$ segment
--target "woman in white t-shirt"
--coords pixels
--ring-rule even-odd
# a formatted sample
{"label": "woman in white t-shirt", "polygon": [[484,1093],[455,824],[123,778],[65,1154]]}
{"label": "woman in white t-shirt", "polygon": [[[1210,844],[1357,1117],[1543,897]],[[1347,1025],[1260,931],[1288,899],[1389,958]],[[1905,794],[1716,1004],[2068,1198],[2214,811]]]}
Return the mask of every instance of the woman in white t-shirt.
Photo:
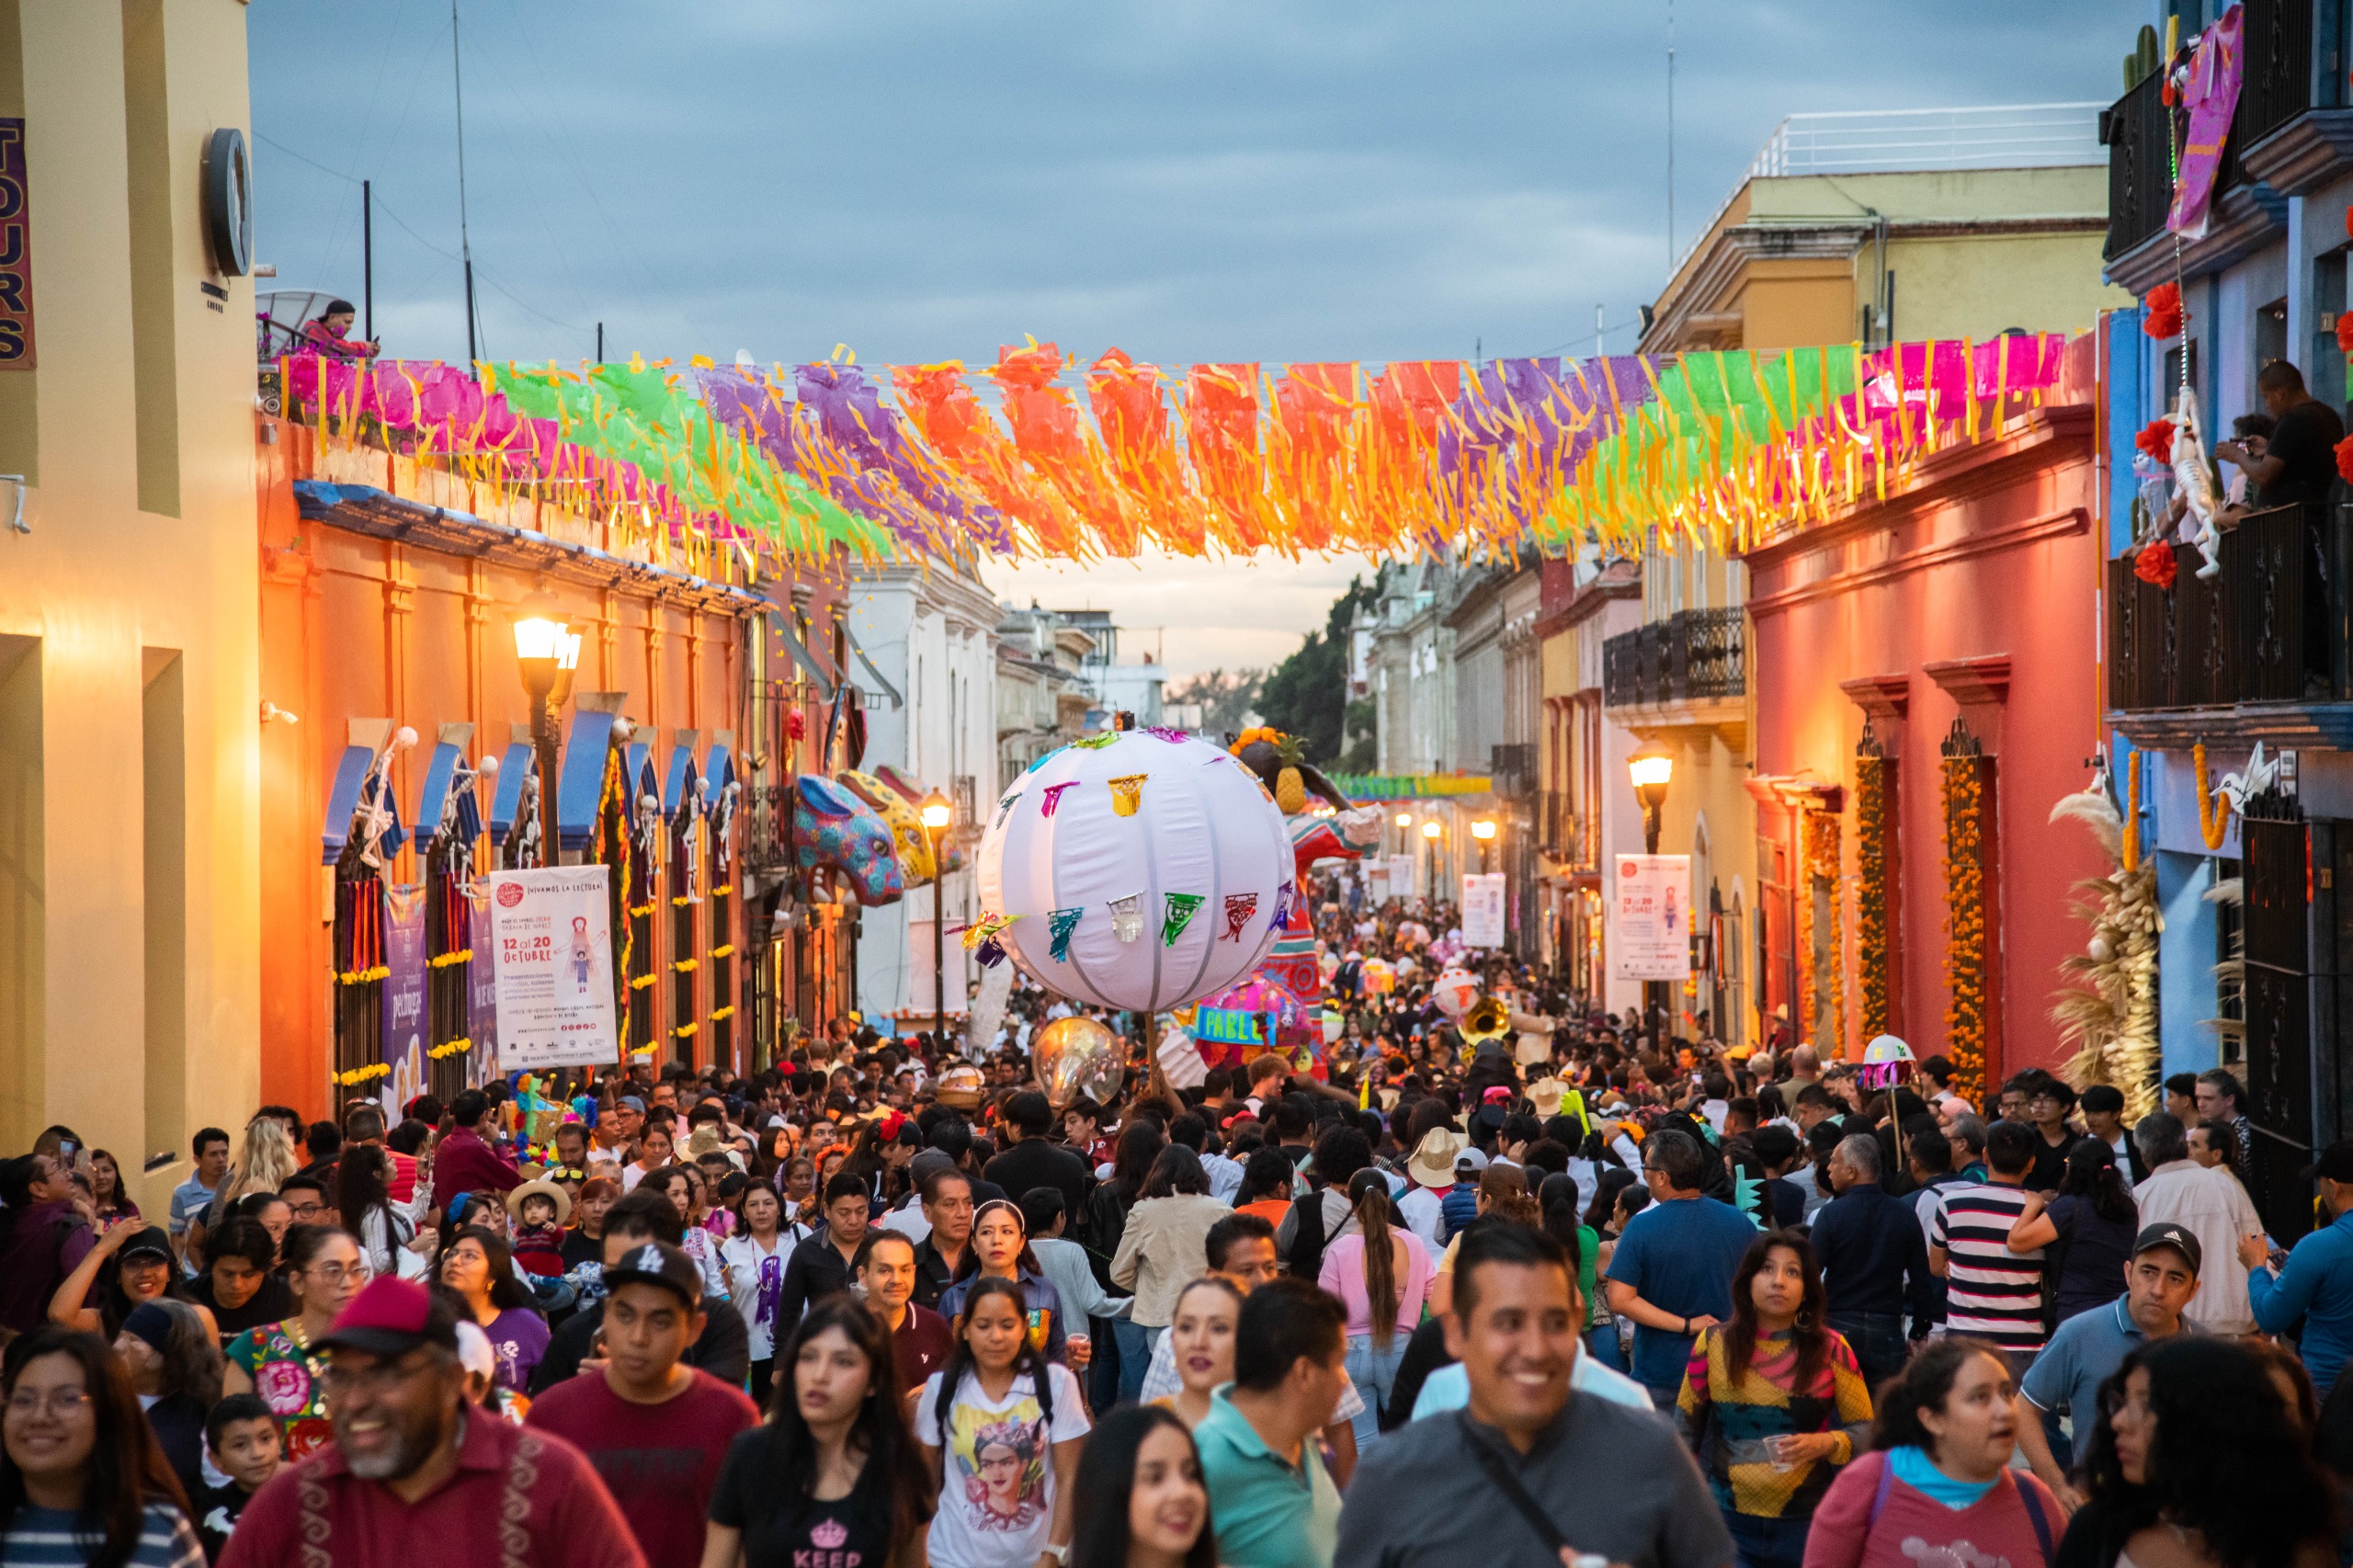
{"label": "woman in white t-shirt", "polygon": [[742,1229],[720,1244],[720,1257],[729,1293],[748,1331],[752,1396],[766,1408],[771,1386],[783,1271],[796,1243],[782,1233],[782,1204],[775,1187],[764,1179],[748,1184],[739,1199],[736,1211]]}
{"label": "woman in white t-shirt", "polygon": [[1049,1548],[1069,1546],[1072,1481],[1089,1423],[1075,1379],[1031,1347],[1022,1289],[1018,1281],[984,1275],[971,1282],[949,1365],[927,1379],[916,1399],[915,1430],[941,1489],[927,1546],[932,1568],[1030,1568]]}

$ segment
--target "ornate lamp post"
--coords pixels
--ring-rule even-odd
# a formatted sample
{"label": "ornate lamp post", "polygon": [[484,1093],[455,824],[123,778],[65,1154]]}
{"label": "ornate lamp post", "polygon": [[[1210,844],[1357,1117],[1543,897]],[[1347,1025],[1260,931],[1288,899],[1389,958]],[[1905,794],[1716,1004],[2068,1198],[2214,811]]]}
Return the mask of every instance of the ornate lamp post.
{"label": "ornate lamp post", "polygon": [[1488,848],[1497,835],[1497,823],[1492,819],[1482,818],[1474,821],[1472,825],[1472,835],[1478,844],[1480,856],[1480,869],[1483,874],[1488,869]]}
{"label": "ornate lamp post", "polygon": [[944,864],[941,854],[942,839],[954,816],[953,804],[935,788],[925,798],[919,806],[919,816],[928,839],[932,857],[935,947],[935,1051],[945,1053],[944,933]]}
{"label": "ornate lamp post", "polygon": [[554,865],[561,861],[556,787],[559,744],[557,715],[570,694],[581,642],[580,635],[571,631],[554,597],[537,590],[524,599],[513,629],[521,678],[529,699],[533,744],[538,769],[542,865]]}
{"label": "ornate lamp post", "polygon": [[1427,895],[1435,907],[1437,888],[1435,864],[1436,848],[1444,830],[1441,824],[1433,818],[1424,820],[1420,828],[1426,843],[1427,870],[1427,877],[1428,891]]}
{"label": "ornate lamp post", "polygon": [[[1658,854],[1664,804],[1671,781],[1674,767],[1673,754],[1653,743],[1633,754],[1628,761],[1631,780],[1643,812],[1646,853]],[[1644,1009],[1655,1046],[1664,1046],[1668,988],[1665,982],[1644,982]]]}

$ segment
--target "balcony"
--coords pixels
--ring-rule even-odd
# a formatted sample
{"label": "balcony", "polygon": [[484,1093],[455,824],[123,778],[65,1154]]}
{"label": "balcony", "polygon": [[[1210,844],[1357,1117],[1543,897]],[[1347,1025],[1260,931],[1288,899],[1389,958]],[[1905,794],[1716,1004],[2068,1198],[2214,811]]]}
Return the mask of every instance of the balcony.
{"label": "balcony", "polygon": [[1644,707],[1743,697],[1745,693],[1744,613],[1739,608],[1684,611],[1604,642],[1604,701],[1608,707]]}
{"label": "balcony", "polygon": [[[2129,559],[2109,562],[2106,597],[2109,722],[2137,744],[2179,747],[2197,742],[2353,746],[2353,667],[2349,667],[2344,567],[2353,563],[2353,505],[2279,507],[2251,514],[2223,539],[2220,575],[2203,583],[2194,575],[2201,559],[2191,546],[2176,545],[2176,584],[2164,590],[2136,575]],[[2333,589],[2325,614],[2307,617],[2305,553],[2317,534]]]}
{"label": "balcony", "polygon": [[1538,786],[1538,747],[1532,743],[1492,744],[1489,771],[1494,793],[1504,798],[1526,798],[1535,795]]}
{"label": "balcony", "polygon": [[1590,841],[1590,821],[1574,812],[1574,797],[1566,791],[1552,790],[1539,796],[1540,848],[1544,857],[1575,869],[1590,869],[1594,864],[1593,846]]}

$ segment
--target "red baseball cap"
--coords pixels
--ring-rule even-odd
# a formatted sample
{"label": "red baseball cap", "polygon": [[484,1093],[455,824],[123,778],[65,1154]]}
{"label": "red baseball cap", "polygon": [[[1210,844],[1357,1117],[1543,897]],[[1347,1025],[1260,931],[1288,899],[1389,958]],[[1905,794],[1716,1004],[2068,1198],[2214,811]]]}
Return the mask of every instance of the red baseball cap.
{"label": "red baseball cap", "polygon": [[397,1357],[426,1344],[438,1345],[455,1354],[458,1346],[454,1314],[423,1286],[388,1274],[374,1278],[338,1315],[328,1334],[316,1342],[321,1349],[347,1348],[387,1358]]}

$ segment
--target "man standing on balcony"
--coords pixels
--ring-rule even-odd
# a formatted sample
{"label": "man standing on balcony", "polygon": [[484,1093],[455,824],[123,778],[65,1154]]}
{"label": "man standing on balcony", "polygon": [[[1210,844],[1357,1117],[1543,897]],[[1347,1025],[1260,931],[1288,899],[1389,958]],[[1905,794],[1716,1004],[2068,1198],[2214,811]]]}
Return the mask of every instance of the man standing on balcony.
{"label": "man standing on balcony", "polygon": [[2335,449],[2346,433],[2337,411],[2311,396],[2296,365],[2276,359],[2261,368],[2256,385],[2264,406],[2277,423],[2263,455],[2256,457],[2237,441],[2221,442],[2215,449],[2216,460],[2235,464],[2245,472],[2250,486],[2259,490],[2265,506],[2302,506],[2304,510],[2304,661],[2306,699],[2325,699],[2331,696],[2329,631],[2331,620],[2323,513],[2315,508],[2327,500],[2336,475]]}

